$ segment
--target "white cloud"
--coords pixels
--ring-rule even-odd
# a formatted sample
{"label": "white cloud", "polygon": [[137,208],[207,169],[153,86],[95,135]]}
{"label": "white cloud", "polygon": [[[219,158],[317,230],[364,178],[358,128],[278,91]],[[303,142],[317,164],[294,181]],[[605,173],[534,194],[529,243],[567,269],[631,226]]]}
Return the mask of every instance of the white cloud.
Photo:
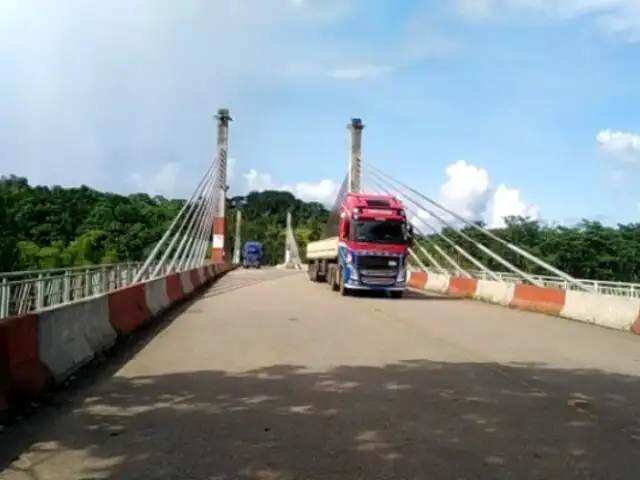
{"label": "white cloud", "polygon": [[251,191],[280,190],[290,192],[298,198],[307,201],[314,201],[322,203],[326,205],[332,205],[335,199],[340,186],[328,178],[315,183],[303,182],[298,182],[292,185],[286,184],[280,184],[273,180],[272,175],[265,173],[261,173],[251,168],[247,173],[243,174],[246,183],[240,187],[241,191],[237,194],[243,194]]}
{"label": "white cloud", "polygon": [[521,197],[521,192],[517,189],[513,189],[507,188],[504,184],[500,184],[498,188],[494,192],[492,200],[491,217],[489,225],[493,228],[499,228],[505,226],[504,218],[511,216],[521,216],[535,219],[539,219],[539,206],[526,204]]}
{"label": "white cloud", "polygon": [[[279,183],[273,179],[272,175],[251,169],[244,173],[238,178],[236,174],[236,166],[237,162],[235,158],[229,157],[227,165],[227,183],[230,187],[230,195],[243,195],[251,191],[277,190],[289,192],[302,200],[319,202],[331,206],[335,200],[340,186],[330,179],[326,179],[315,182],[297,182],[293,184],[285,184]],[[146,174],[136,173],[129,175],[128,181],[136,192],[142,192],[154,195],[189,197],[195,188],[195,184],[187,187],[180,181],[181,165],[175,162],[171,162],[164,165],[155,172],[147,172]]]}
{"label": "white cloud", "polygon": [[622,36],[626,41],[640,41],[640,2],[636,0],[454,0],[451,4],[455,13],[462,18],[469,21],[481,21],[505,19],[510,18],[515,14],[527,15],[533,13],[537,13],[545,16],[550,19],[562,20],[580,17],[589,17],[595,20],[596,24],[605,32]]}
{"label": "white cloud", "polygon": [[481,218],[486,209],[491,196],[490,181],[488,172],[484,169],[472,165],[463,160],[459,160],[448,166],[445,172],[447,177],[446,182],[441,186],[440,191],[441,198],[444,205],[464,218],[474,219]]}
{"label": "white cloud", "polygon": [[[523,216],[533,218],[539,218],[539,207],[525,202],[519,189],[509,188],[501,183],[496,189],[492,185],[490,176],[487,170],[471,164],[463,160],[457,160],[445,169],[446,180],[440,188],[440,195],[436,200],[445,207],[469,221],[483,220],[491,227],[500,227],[504,225],[504,218],[510,216]],[[415,204],[407,200],[405,196],[399,195],[412,213],[418,213],[411,218],[411,222],[426,233],[430,231],[426,225],[439,229],[443,226],[440,221],[423,209],[416,209]],[[420,204],[426,207],[436,215],[454,226],[461,226],[461,222],[451,215],[418,199],[413,198]]]}
{"label": "white cloud", "polygon": [[[157,169],[162,165],[158,152],[172,149],[190,158],[202,158],[209,147],[205,124],[217,107],[227,105],[242,107],[246,90],[265,89],[291,81],[286,67],[322,57],[324,64],[350,64],[360,58],[359,46],[334,43],[321,34],[323,29],[349,17],[353,1],[333,0],[295,2],[283,0],[138,0],[134,2],[92,2],[68,0],[54,4],[44,0],[1,0],[0,5],[0,57],[4,69],[0,81],[0,124],[4,135],[0,150],[0,170],[27,176],[33,181],[69,184],[89,183],[100,188],[121,189],[126,180],[114,173],[127,168],[143,171],[151,161]],[[315,78],[326,78],[324,71],[308,71]],[[365,52],[365,42],[357,42]],[[367,50],[374,58],[378,53]]]}
{"label": "white cloud", "polygon": [[601,152],[613,160],[625,163],[636,163],[640,162],[640,134],[629,132],[615,131],[608,129],[599,132],[596,137],[597,144]]}
{"label": "white cloud", "polygon": [[466,20],[472,21],[485,20],[491,16],[496,2],[493,0],[455,0],[452,4],[454,11],[460,16]]}

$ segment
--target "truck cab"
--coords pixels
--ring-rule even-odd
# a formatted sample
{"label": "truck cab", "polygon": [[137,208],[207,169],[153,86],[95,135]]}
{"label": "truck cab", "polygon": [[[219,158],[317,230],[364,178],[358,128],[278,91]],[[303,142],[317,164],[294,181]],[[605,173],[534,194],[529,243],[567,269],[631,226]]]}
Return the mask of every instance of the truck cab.
{"label": "truck cab", "polygon": [[251,241],[253,242],[246,242],[243,247],[242,252],[242,264],[244,269],[251,268],[260,268],[264,259],[264,252],[262,244],[259,242]]}
{"label": "truck cab", "polygon": [[354,290],[386,291],[393,297],[402,297],[406,287],[406,271],[408,251],[413,241],[413,230],[406,217],[403,203],[397,198],[391,195],[355,194],[350,193],[341,208],[339,228],[337,263],[328,272],[329,282],[334,290],[338,290],[345,295]]}

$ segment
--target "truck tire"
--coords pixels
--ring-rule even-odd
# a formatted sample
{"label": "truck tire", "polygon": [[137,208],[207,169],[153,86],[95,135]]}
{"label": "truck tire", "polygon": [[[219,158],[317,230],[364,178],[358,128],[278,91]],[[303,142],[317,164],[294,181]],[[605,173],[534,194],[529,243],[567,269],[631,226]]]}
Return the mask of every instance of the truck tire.
{"label": "truck tire", "polygon": [[316,263],[313,263],[309,265],[308,270],[308,276],[311,282],[317,282],[317,268],[318,268]]}
{"label": "truck tire", "polygon": [[329,282],[332,291],[336,292],[340,290],[340,277],[341,269],[337,268],[337,265],[330,270],[330,282]]}

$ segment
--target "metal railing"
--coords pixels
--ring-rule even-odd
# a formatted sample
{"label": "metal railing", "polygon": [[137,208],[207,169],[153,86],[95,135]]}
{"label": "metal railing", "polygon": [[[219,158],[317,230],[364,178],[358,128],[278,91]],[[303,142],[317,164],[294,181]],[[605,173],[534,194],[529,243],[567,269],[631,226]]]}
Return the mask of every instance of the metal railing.
{"label": "metal railing", "polygon": [[111,265],[99,265],[61,269],[0,273],[0,318],[18,315],[40,310],[102,294],[131,284],[143,263],[127,263]]}
{"label": "metal railing", "polygon": [[[579,282],[593,292],[597,294],[640,298],[640,283],[632,283],[608,281],[603,281],[587,279],[575,279]],[[540,275],[532,275],[533,278],[537,280],[545,286],[551,288],[559,288],[565,290],[579,290],[576,286],[559,277]],[[524,283],[524,279],[510,272],[492,272],[496,275],[504,282],[517,284]],[[493,280],[486,272],[475,270],[466,270],[475,278],[481,280]],[[442,273],[432,269],[428,269],[428,273],[437,274]],[[411,265],[413,270],[417,271],[421,270],[417,265]],[[457,272],[447,271],[447,274],[454,276]]]}

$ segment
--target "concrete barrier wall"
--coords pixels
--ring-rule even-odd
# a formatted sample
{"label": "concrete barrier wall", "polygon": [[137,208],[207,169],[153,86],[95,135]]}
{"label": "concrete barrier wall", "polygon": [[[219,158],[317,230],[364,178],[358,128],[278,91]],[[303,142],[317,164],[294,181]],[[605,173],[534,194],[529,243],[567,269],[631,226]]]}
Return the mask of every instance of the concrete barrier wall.
{"label": "concrete barrier wall", "polygon": [[135,331],[202,287],[209,284],[235,267],[227,264],[218,264],[205,266],[183,273],[169,275],[163,278],[123,288],[104,295],[35,313],[0,320],[0,416],[4,415],[13,407],[36,399],[44,393],[63,382],[102,352],[110,348],[122,337]]}
{"label": "concrete barrier wall", "polygon": [[543,288],[530,285],[504,283],[500,282],[453,277],[422,272],[411,272],[408,282],[411,287],[433,292],[479,300],[513,308],[566,318],[610,328],[632,332],[640,335],[640,299],[563,290],[552,288]]}

